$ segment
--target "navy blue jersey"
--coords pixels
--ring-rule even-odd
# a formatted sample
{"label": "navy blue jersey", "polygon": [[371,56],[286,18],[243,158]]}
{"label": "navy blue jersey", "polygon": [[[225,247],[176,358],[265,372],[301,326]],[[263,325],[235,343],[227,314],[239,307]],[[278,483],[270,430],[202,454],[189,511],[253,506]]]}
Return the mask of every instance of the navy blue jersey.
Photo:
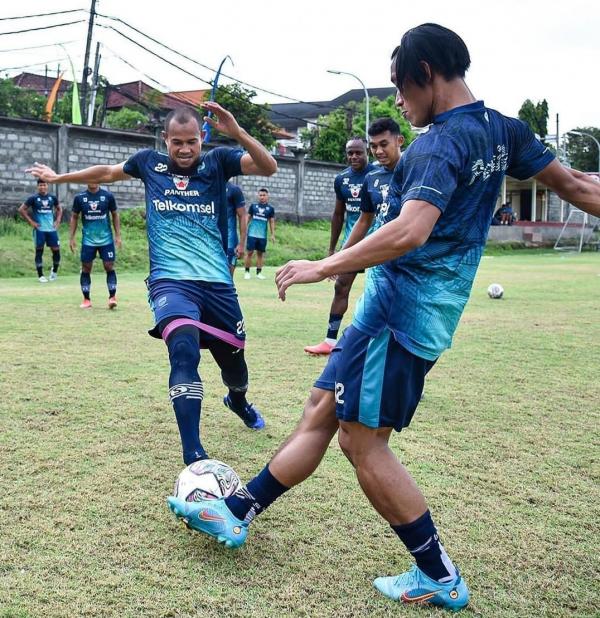
{"label": "navy blue jersey", "polygon": [[108,213],[116,211],[117,207],[115,199],[112,193],[104,189],[100,189],[94,193],[87,190],[76,195],[73,202],[72,211],[75,213],[81,213],[82,217],[82,244],[89,246],[103,246],[113,243],[113,236],[111,222]]}
{"label": "navy blue jersey", "polygon": [[[228,234],[227,249],[232,250],[239,244],[237,218],[238,209],[245,209],[245,200],[243,193],[240,187],[230,182],[226,182],[226,189],[227,210],[228,228]],[[243,216],[245,216],[245,210],[244,211]]]}
{"label": "navy blue jersey", "polygon": [[54,224],[54,208],[58,206],[58,198],[52,194],[42,195],[38,193],[27,198],[25,204],[32,209],[32,219],[40,225],[37,229],[41,232],[50,232],[55,231]]}
{"label": "navy blue jersey", "polygon": [[375,213],[375,218],[369,232],[370,233],[376,229],[381,225],[382,218],[387,214],[389,190],[394,171],[382,166],[377,166],[373,171],[369,172],[365,178],[361,192],[361,200],[360,209],[362,212]]}
{"label": "navy blue jersey", "polygon": [[342,240],[343,247],[360,215],[361,191],[366,175],[375,168],[372,164],[367,164],[363,170],[359,171],[354,171],[350,166],[335,177],[334,184],[334,188],[337,199],[344,203],[345,207],[345,221],[344,232]]}
{"label": "navy blue jersey", "polygon": [[268,220],[275,216],[275,210],[271,205],[265,204],[253,203],[249,208],[248,212],[252,217],[248,229],[248,236],[254,238],[267,239],[267,232]]}
{"label": "navy blue jersey", "polygon": [[469,295],[485,244],[495,205],[505,174],[523,180],[537,174],[555,159],[553,153],[537,139],[525,123],[485,107],[482,100],[471,104],[452,109],[435,117],[433,125],[407,148],[395,170],[391,184],[388,213],[382,218],[382,225],[396,218],[407,200],[423,200],[438,208],[441,213],[426,244],[398,258],[373,268],[355,312],[354,325],[371,336],[377,336],[384,327],[390,329],[397,340],[414,354],[433,361],[449,346]]}
{"label": "navy blue jersey", "polygon": [[227,240],[227,217],[225,184],[230,177],[240,175],[243,150],[220,147],[201,155],[198,165],[187,175],[181,175],[181,171],[174,168],[167,154],[148,149],[137,152],[124,164],[124,172],[143,181],[145,186],[147,223],[150,263],[150,282],[160,279],[197,280],[212,282],[231,282],[225,251]]}

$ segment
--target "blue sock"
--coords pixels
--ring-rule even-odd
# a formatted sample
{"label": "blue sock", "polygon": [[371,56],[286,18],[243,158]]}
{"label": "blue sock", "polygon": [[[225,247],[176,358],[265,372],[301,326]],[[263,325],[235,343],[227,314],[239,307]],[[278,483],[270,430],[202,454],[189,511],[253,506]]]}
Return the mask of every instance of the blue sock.
{"label": "blue sock", "polygon": [[201,405],[203,394],[203,386],[198,371],[200,359],[198,332],[196,328],[185,326],[176,330],[168,339],[167,344],[171,366],[171,371],[169,379],[169,396],[174,409],[182,443],[183,459],[186,465],[198,460],[208,458],[200,440],[200,427]]}
{"label": "blue sock", "polygon": [[250,522],[254,517],[262,512],[278,498],[286,492],[289,488],[279,482],[271,473],[267,465],[264,469],[245,486],[240,489],[236,493],[225,500],[227,505],[230,510],[238,519]]}
{"label": "blue sock", "polygon": [[343,317],[343,315],[335,314],[330,314],[328,328],[326,338],[336,340],[338,336],[339,331]]}
{"label": "blue sock", "polygon": [[91,299],[90,298],[91,277],[90,273],[82,272],[80,274],[80,284],[83,296],[87,300]]}
{"label": "blue sock", "polygon": [[404,525],[391,526],[401,540],[415,559],[418,567],[431,578],[441,583],[445,583],[453,580],[458,576],[458,571],[448,556],[440,540],[428,509],[423,515],[411,523]]}
{"label": "blue sock", "polygon": [[44,246],[40,247],[36,247],[35,252],[35,265],[37,273],[39,277],[43,276],[43,254]]}
{"label": "blue sock", "polygon": [[116,295],[117,283],[117,278],[115,270],[107,271],[106,276],[107,288],[108,286],[109,299]]}

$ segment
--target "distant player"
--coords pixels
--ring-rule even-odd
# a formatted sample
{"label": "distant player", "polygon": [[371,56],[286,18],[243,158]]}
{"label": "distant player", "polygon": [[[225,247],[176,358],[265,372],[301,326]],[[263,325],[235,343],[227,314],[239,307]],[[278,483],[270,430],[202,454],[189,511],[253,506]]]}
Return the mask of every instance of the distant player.
{"label": "distant player", "polygon": [[245,151],[221,146],[201,155],[201,128],[203,120],[193,108],[183,107],[173,110],[167,115],[162,135],[167,147],[167,154],[148,149],[139,151],[124,162],[114,165],[96,165],[83,170],[59,175],[46,166],[37,163],[28,171],[46,181],[99,184],[139,178],[145,184],[150,267],[148,280],[149,300],[156,324],[150,334],[166,341],[170,361],[169,394],[180,431],[184,462],[188,464],[208,457],[201,443],[199,426],[204,388],[199,374],[200,346],[208,347],[220,368],[223,381],[228,388],[224,403],[252,429],[263,429],[264,421],[258,410],[247,401],[248,372],[244,354],[245,326],[226,258],[227,214],[225,206],[225,186],[228,179],[241,174],[271,176],[277,169],[276,162],[263,146],[239,126],[233,115],[214,102],[205,102],[203,107],[217,116],[204,119],[214,128],[239,143]]}
{"label": "distant player", "polygon": [[256,274],[258,279],[266,279],[262,272],[267,244],[267,225],[269,229],[272,242],[275,242],[275,210],[269,203],[269,193],[267,188],[261,188],[258,192],[258,203],[254,203],[249,207],[247,219],[248,225],[248,234],[246,246],[245,269],[244,279],[250,279],[250,271],[252,259],[255,250],[257,254],[256,267]]}
{"label": "distant player", "polygon": [[[349,166],[334,179],[334,188],[336,197],[334,212],[331,221],[331,228],[329,254],[333,256],[343,227],[344,231],[341,245],[344,246],[360,216],[361,192],[366,175],[373,170],[374,166],[368,162],[367,147],[363,140],[357,137],[348,141],[346,145],[346,155]],[[331,305],[328,326],[325,340],[318,344],[304,347],[305,352],[314,355],[328,355],[335,345],[343,317],[348,307],[349,295],[356,276],[358,272],[347,272],[336,277],[334,288],[334,297]]]}
{"label": "distant player", "polygon": [[228,180],[226,184],[226,193],[228,226],[227,258],[231,275],[234,273],[238,258],[243,258],[245,242],[247,231],[247,221],[245,207],[245,199],[241,188]]}
{"label": "distant player", "polygon": [[[56,280],[61,257],[58,230],[61,221],[63,209],[56,196],[48,193],[48,183],[38,178],[37,183],[38,193],[31,196],[19,207],[18,211],[33,229],[33,238],[35,250],[35,265],[40,284]],[[52,267],[49,279],[44,276],[43,269],[43,257],[44,245],[50,247],[52,254]],[[27,208],[31,208],[32,216],[28,215]]]}
{"label": "distant player", "polygon": [[[108,309],[114,309],[117,305],[116,293],[117,287],[117,277],[114,268],[116,257],[115,243],[120,250],[121,245],[120,220],[115,199],[112,193],[100,188],[99,184],[89,183],[86,191],[75,195],[70,223],[70,248],[73,253],[76,247],[75,236],[80,214],[82,218],[82,235],[80,284],[83,296],[83,301],[80,307],[84,309],[92,307],[90,298],[91,274],[94,258],[99,254],[104,266],[108,291]],[[112,218],[112,227],[109,217],[109,212]]]}
{"label": "distant player", "polygon": [[[380,228],[363,240],[321,261],[291,261],[277,272],[276,281],[282,300],[291,284],[317,282],[329,276],[374,266],[350,327],[346,329],[307,401],[300,424],[258,476],[229,499],[188,503],[169,497],[171,509],[193,528],[209,534],[231,547],[241,546],[246,539],[249,523],[279,497],[314,473],[335,434],[353,466],[363,492],[412,555],[417,563],[399,576],[377,578],[374,584],[384,595],[407,604],[429,603],[456,611],[466,606],[470,596],[464,579],[442,545],[422,492],[387,444],[392,431],[408,426],[417,406],[425,376],[450,343],[467,300],[484,249],[493,211],[505,174],[521,179],[535,177],[559,194],[561,198],[596,216],[600,215],[600,186],[580,172],[564,168],[524,122],[504,116],[475,99],[463,79],[471,60],[463,40],[452,31],[434,24],[425,24],[407,32],[392,57],[392,80],[399,90],[395,101],[413,126],[432,126],[407,148],[394,172],[388,211]],[[347,527],[357,525],[355,513],[348,513],[347,521],[329,523],[330,534],[344,534]]]}

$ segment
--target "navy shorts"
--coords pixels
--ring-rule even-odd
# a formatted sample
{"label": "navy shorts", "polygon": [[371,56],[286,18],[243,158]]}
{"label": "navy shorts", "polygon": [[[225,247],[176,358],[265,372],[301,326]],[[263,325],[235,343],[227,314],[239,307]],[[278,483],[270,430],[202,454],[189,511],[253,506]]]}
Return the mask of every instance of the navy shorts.
{"label": "navy shorts", "polygon": [[391,331],[386,329],[374,339],[351,325],[344,332],[342,337],[332,352],[323,373],[315,383],[316,387],[335,392],[336,415],[339,420],[359,423],[372,428],[391,427],[398,431],[409,425],[422,395],[425,377],[435,362],[414,355],[396,341]]}
{"label": "navy shorts", "polygon": [[[153,336],[159,338],[158,324],[167,318],[183,317],[202,322],[233,334],[239,339],[245,339],[245,326],[236,291],[232,284],[197,281],[179,281],[167,279],[161,279],[148,284],[148,298],[151,309],[154,315],[155,327],[149,332]],[[216,338],[200,330],[200,340],[203,348]]]}
{"label": "navy shorts", "polygon": [[265,252],[266,250],[267,242],[267,238],[260,238],[248,236],[246,246],[247,251],[253,251],[255,250],[261,252]]}
{"label": "navy shorts", "polygon": [[228,264],[234,268],[237,264],[237,257],[235,248],[231,249],[227,249],[226,255],[227,257]]}
{"label": "navy shorts", "polygon": [[33,239],[35,246],[39,248],[44,246],[44,244],[49,247],[56,247],[60,246],[59,236],[57,231],[44,232],[34,228],[33,233]]}
{"label": "navy shorts", "polygon": [[114,243],[101,246],[91,246],[82,244],[80,258],[82,263],[88,263],[93,261],[98,253],[103,262],[112,262],[116,260],[116,253]]}

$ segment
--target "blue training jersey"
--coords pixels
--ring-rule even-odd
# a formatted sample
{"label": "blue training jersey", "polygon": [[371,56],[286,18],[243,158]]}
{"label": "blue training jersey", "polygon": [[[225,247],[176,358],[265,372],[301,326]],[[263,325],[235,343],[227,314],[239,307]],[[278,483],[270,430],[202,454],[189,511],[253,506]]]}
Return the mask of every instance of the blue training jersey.
{"label": "blue training jersey", "polygon": [[[226,182],[226,189],[227,212],[228,230],[228,234],[227,249],[234,250],[239,242],[238,233],[237,216],[237,212],[240,208],[245,209],[245,198],[240,187],[230,182]],[[245,210],[244,211],[243,215],[245,215]]]}
{"label": "blue training jersey", "polygon": [[108,213],[116,211],[117,207],[115,199],[112,193],[104,189],[100,189],[94,193],[87,190],[76,195],[73,203],[72,212],[82,214],[82,244],[89,246],[104,246],[113,243],[113,235],[111,223]]}
{"label": "blue training jersey", "polygon": [[375,213],[375,217],[368,233],[370,234],[381,225],[383,216],[387,215],[389,192],[394,171],[381,166],[376,166],[373,170],[366,175],[361,192],[361,199],[360,208],[361,212]]}
{"label": "blue training jersey", "polygon": [[219,147],[201,155],[196,167],[187,171],[187,175],[173,165],[167,154],[148,149],[137,152],[124,165],[125,174],[141,179],[145,185],[146,219],[149,247],[150,268],[149,283],[161,279],[192,280],[232,283],[225,252],[227,240],[227,214],[225,192],[225,184],[230,177],[242,174],[240,161],[243,154],[243,150],[224,147]]}
{"label": "blue training jersey", "polygon": [[345,207],[345,222],[342,240],[342,247],[350,235],[350,234],[360,215],[361,193],[363,183],[367,174],[374,169],[373,164],[367,164],[363,170],[359,171],[354,171],[350,166],[335,177],[334,184],[334,188],[337,199],[344,203]]}
{"label": "blue training jersey", "polygon": [[27,198],[25,204],[32,209],[32,219],[39,224],[39,232],[50,232],[55,231],[54,224],[54,208],[58,206],[58,198],[52,194],[42,195],[38,193]]}
{"label": "blue training jersey", "polygon": [[434,361],[449,346],[468,298],[485,244],[495,205],[505,173],[520,180],[536,175],[555,159],[553,153],[539,141],[525,123],[485,107],[482,100],[474,103],[456,108],[436,116],[430,129],[415,140],[404,153],[393,175],[388,212],[381,220],[384,224],[397,217],[407,200],[424,200],[438,208],[441,213],[426,244],[400,257],[373,268],[355,312],[354,325],[363,332],[375,337],[385,328],[390,329],[398,342],[419,357]]}
{"label": "blue training jersey", "polygon": [[275,210],[270,204],[262,204],[252,203],[248,211],[252,218],[248,228],[248,236],[261,239],[267,239],[267,234],[268,220],[275,216]]}

